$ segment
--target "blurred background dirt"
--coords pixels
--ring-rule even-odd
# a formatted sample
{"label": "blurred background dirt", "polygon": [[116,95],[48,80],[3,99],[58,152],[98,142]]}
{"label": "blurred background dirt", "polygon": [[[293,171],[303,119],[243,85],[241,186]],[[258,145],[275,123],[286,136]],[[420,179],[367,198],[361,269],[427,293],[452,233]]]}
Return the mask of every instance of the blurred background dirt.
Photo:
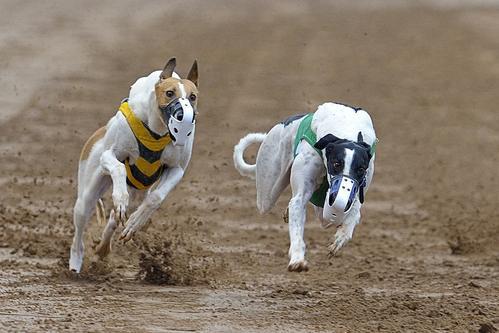
{"label": "blurred background dirt", "polygon": [[[124,331],[285,332],[492,332],[499,327],[499,218],[498,214],[499,100],[499,4],[495,1],[334,1],[54,1],[49,2],[1,0],[0,5],[0,134],[0,331]],[[85,268],[80,277],[68,275],[66,267],[73,227],[71,217],[75,194],[77,161],[81,147],[90,134],[111,118],[136,78],[162,67],[170,56],[177,56],[179,74],[184,75],[195,58],[200,62],[200,113],[192,162],[186,177],[154,216],[153,226],[126,245],[116,242],[110,258],[100,263],[92,253],[102,228],[93,220],[88,232]],[[256,212],[254,183],[239,176],[232,166],[232,146],[247,132],[267,130],[288,115],[312,111],[324,101],[337,101],[364,107],[372,115],[380,141],[374,181],[363,208],[363,219],[352,240],[336,258],[328,259],[327,248],[334,231],[321,229],[310,213],[306,231],[310,272],[287,273],[287,228],[281,217],[290,195],[287,190],[272,213],[261,217]]]}

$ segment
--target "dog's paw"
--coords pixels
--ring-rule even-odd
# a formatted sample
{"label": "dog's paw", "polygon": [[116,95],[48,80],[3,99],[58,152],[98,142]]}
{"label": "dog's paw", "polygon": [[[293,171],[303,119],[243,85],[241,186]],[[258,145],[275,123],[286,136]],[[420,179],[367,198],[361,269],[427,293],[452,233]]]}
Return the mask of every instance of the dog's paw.
{"label": "dog's paw", "polygon": [[305,272],[309,270],[307,261],[305,260],[301,260],[297,262],[290,262],[288,266],[288,271],[293,272],[300,272],[304,271]]}
{"label": "dog's paw", "polygon": [[126,192],[113,192],[112,196],[114,205],[114,209],[116,214],[116,219],[122,223],[127,220],[126,219],[126,213],[129,202],[129,194]]}
{"label": "dog's paw", "polygon": [[71,257],[69,263],[69,270],[74,273],[78,274],[80,273],[83,262],[83,257],[81,256],[77,256],[71,255]]}
{"label": "dog's paw", "polygon": [[95,249],[95,254],[101,259],[103,259],[108,256],[111,251],[111,247],[110,243],[103,243],[101,242]]}
{"label": "dog's paw", "polygon": [[126,225],[125,229],[123,231],[120,236],[120,240],[123,240],[124,244],[125,243],[132,239],[132,238],[136,231],[135,227],[130,223],[128,222]]}
{"label": "dog's paw", "polygon": [[130,217],[127,222],[125,228],[121,234],[120,239],[124,241],[125,244],[128,241],[133,238],[134,234],[142,227],[145,222],[147,222],[147,218],[144,222],[144,219],[142,215],[136,212],[134,212]]}
{"label": "dog's paw", "polygon": [[328,247],[330,257],[337,255],[338,251],[350,240],[352,236],[351,233],[342,226],[340,227],[339,227],[335,235],[335,237],[334,242]]}
{"label": "dog's paw", "polygon": [[328,257],[331,258],[336,257],[342,245],[339,245],[336,241],[328,247]]}
{"label": "dog's paw", "polygon": [[71,247],[70,253],[69,264],[69,270],[75,273],[80,273],[83,262],[84,252],[84,246],[82,241],[74,241]]}
{"label": "dog's paw", "polygon": [[288,254],[290,260],[288,266],[288,271],[296,272],[307,271],[308,267],[307,261],[305,259],[305,251],[306,247],[304,242],[300,239],[293,242],[290,246]]}

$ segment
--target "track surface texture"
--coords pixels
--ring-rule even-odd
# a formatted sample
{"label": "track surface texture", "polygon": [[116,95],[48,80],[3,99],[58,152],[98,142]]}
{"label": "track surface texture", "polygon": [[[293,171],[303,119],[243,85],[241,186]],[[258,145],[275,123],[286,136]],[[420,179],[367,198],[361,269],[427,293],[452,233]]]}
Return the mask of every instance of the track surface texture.
{"label": "track surface texture", "polygon": [[[28,1],[4,0],[0,2],[0,105],[0,332],[8,331],[285,332],[492,332],[499,327],[499,177],[496,170],[499,162],[499,8],[493,1],[423,1],[407,3],[395,1],[224,1]],[[87,232],[85,265],[79,277],[69,274],[66,268],[73,228],[72,221],[78,155],[86,139],[112,116],[136,78],[162,67],[170,56],[177,56],[179,73],[184,76],[195,57],[200,63],[200,112],[192,161],[186,176],[155,215],[151,226],[126,245],[116,240],[110,258],[100,262],[93,253],[103,227],[93,220]],[[289,115],[311,111],[324,101],[339,101],[365,108],[373,117],[379,138],[375,177],[363,208],[363,219],[350,243],[331,259],[326,252],[335,230],[323,230],[310,212],[305,231],[310,272],[287,273],[287,226],[281,218],[290,196],[289,188],[269,215],[259,216],[255,208],[255,183],[238,175],[232,164],[232,147],[248,132],[265,131]],[[255,146],[246,158],[254,158]]]}

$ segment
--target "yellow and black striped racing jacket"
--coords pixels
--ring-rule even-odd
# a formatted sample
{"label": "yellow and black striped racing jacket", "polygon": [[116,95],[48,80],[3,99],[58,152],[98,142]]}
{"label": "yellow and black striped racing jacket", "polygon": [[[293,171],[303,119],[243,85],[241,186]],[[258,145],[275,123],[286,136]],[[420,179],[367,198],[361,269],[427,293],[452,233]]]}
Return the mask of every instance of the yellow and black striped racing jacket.
{"label": "yellow and black striped racing jacket", "polygon": [[127,184],[137,189],[142,190],[147,189],[157,181],[166,167],[166,165],[162,165],[160,159],[165,147],[173,141],[168,133],[163,136],[158,135],[148,128],[146,124],[141,121],[133,112],[128,104],[126,99],[120,106],[119,110],[125,117],[136,139],[139,149],[139,155],[134,164],[130,164],[128,157],[124,162],[127,174]]}

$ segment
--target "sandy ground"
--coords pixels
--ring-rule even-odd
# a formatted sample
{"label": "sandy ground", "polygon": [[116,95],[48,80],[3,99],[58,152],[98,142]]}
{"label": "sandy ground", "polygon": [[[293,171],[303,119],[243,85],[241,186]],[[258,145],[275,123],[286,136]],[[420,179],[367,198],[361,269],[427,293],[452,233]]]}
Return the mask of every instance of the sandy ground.
{"label": "sandy ground", "polygon": [[[21,1],[0,1],[0,134],[0,154],[0,322],[0,331],[43,331],[254,332],[494,332],[499,326],[499,229],[498,197],[499,93],[499,8],[494,1],[454,1],[405,3],[393,1],[336,2],[224,1]],[[186,177],[157,213],[149,230],[125,245],[117,241],[109,259],[101,263],[92,253],[102,227],[93,221],[87,236],[87,255],[83,273],[78,278],[65,272],[73,227],[71,217],[75,194],[77,158],[84,141],[96,129],[107,122],[135,79],[159,68],[173,55],[177,56],[180,75],[186,72],[195,57],[200,61],[201,100],[194,157]],[[372,114],[380,140],[375,178],[363,208],[363,220],[353,239],[336,258],[327,258],[327,248],[334,231],[324,231],[310,213],[306,231],[310,272],[287,273],[287,228],[281,217],[290,195],[287,190],[272,213],[261,217],[256,212],[254,183],[239,176],[232,166],[232,146],[248,131],[265,131],[288,115],[310,111],[322,102],[332,100],[362,106]],[[150,284],[147,280],[156,278],[171,285]],[[153,266],[164,274],[144,275]]]}

